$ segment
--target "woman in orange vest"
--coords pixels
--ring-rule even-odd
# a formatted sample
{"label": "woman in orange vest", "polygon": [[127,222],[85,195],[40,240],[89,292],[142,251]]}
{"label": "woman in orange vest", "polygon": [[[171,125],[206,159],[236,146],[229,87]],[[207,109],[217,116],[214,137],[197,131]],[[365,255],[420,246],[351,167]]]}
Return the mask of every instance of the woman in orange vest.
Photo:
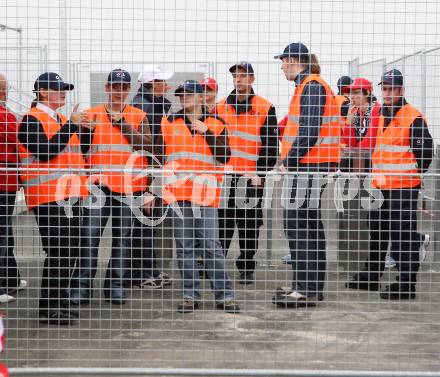
{"label": "woman in orange vest", "polygon": [[73,266],[79,254],[78,249],[80,218],[80,204],[79,199],[88,196],[85,184],[85,166],[80,147],[79,132],[84,126],[80,126],[82,120],[80,114],[75,109],[69,120],[56,111],[65,105],[66,91],[72,90],[75,86],[64,82],[57,73],[48,72],[39,76],[34,85],[34,90],[37,97],[31,108],[24,116],[19,127],[18,137],[19,143],[19,156],[21,164],[20,177],[28,208],[34,212],[39,229],[43,248],[47,255],[44,263],[39,304],[40,322],[59,325],[73,324],[78,317],[77,313],[71,310],[68,299],[69,280]]}
{"label": "woman in orange vest", "polygon": [[429,242],[429,236],[417,233],[417,200],[422,181],[421,174],[427,171],[432,160],[433,150],[433,141],[422,113],[404,99],[404,82],[402,73],[396,69],[384,73],[381,80],[383,101],[382,112],[379,123],[375,149],[372,156],[372,186],[381,192],[383,200],[380,207],[369,212],[370,250],[369,257],[362,271],[355,275],[346,285],[350,289],[370,290],[375,291],[380,290],[380,280],[385,267],[385,258],[391,241],[391,257],[396,261],[399,272],[398,281],[388,286],[381,292],[380,297],[389,300],[412,299],[416,298],[416,285],[418,268],[426,253],[418,253],[426,248]]}
{"label": "woman in orange vest", "polygon": [[335,170],[340,161],[341,155],[339,140],[340,134],[340,112],[335,96],[330,87],[320,75],[320,68],[315,55],[310,53],[307,47],[301,43],[292,43],[286,47],[283,53],[274,58],[282,60],[282,69],[287,79],[295,82],[296,88],[290,103],[287,123],[281,144],[282,171],[287,172],[284,189],[287,201],[285,205],[285,229],[291,253],[293,276],[292,288],[288,290],[279,288],[273,298],[273,303],[282,307],[295,307],[305,305],[313,305],[322,300],[326,269],[326,248],[325,235],[320,210],[321,196],[327,180],[324,174]]}
{"label": "woman in orange vest", "polygon": [[[108,96],[108,102],[85,111],[86,118],[94,125],[94,129],[87,135],[83,135],[81,142],[87,154],[86,162],[93,172],[89,179],[90,184],[94,184],[104,199],[103,204],[93,198],[90,205],[85,204],[81,232],[81,255],[73,276],[71,293],[71,303],[76,304],[88,304],[93,295],[93,280],[96,274],[99,245],[105,227],[110,216],[112,220],[112,250],[107,269],[104,285],[104,295],[106,300],[114,304],[123,305],[126,299],[125,287],[129,282],[129,275],[132,246],[131,242],[134,217],[129,204],[130,198],[144,192],[147,187],[147,178],[137,178],[138,173],[148,166],[148,160],[144,157],[133,158],[135,150],[144,150],[151,151],[152,143],[150,129],[145,112],[125,103],[131,87],[131,78],[128,72],[121,69],[115,69],[109,73],[105,89]],[[128,168],[138,169],[138,172],[130,172]]]}
{"label": "woman in orange vest", "polygon": [[221,172],[231,156],[224,122],[214,114],[209,114],[203,103],[203,89],[197,81],[189,80],[176,89],[175,95],[179,97],[183,109],[174,115],[162,120],[163,153],[165,164],[163,199],[172,209],[173,229],[176,246],[177,262],[182,275],[183,301],[176,309],[182,313],[191,312],[198,308],[201,297],[198,271],[196,260],[200,253],[198,241],[203,244],[202,255],[206,273],[211,281],[217,308],[234,314],[239,311],[239,305],[235,302],[232,284],[225,269],[224,256],[219,238],[218,223],[218,214],[223,176]]}

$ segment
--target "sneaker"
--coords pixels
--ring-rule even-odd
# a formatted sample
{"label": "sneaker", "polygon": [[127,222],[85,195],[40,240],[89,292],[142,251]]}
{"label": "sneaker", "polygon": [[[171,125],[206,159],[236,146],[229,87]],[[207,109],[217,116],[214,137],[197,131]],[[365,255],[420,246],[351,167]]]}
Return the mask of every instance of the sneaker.
{"label": "sneaker", "polygon": [[178,305],[177,310],[180,313],[190,313],[198,309],[200,307],[199,306],[198,302],[191,299],[184,299],[183,302]]}
{"label": "sneaker", "polygon": [[27,288],[28,284],[26,280],[22,279],[21,278],[19,285],[17,289],[18,291]]}
{"label": "sneaker", "polygon": [[385,290],[380,293],[380,298],[388,300],[408,300],[416,298],[416,291],[415,284],[401,283],[397,282],[390,285],[385,288]]}
{"label": "sneaker", "polygon": [[388,269],[396,267],[396,263],[394,259],[395,258],[393,258],[389,255],[387,255],[385,261],[385,268],[390,268]]}
{"label": "sneaker", "polygon": [[146,279],[139,283],[133,285],[144,289],[160,289],[172,283],[172,279],[171,278],[168,274],[161,272],[160,274],[155,277],[153,277]]}
{"label": "sneaker", "polygon": [[291,254],[288,254],[284,256],[281,259],[282,263],[285,264],[292,264]]}
{"label": "sneaker", "polygon": [[227,313],[238,313],[240,312],[240,308],[238,303],[235,300],[231,299],[227,299],[227,300],[220,302],[219,301],[216,305],[217,309],[225,311]]}
{"label": "sneaker", "polygon": [[1,294],[0,297],[0,304],[4,304],[15,301],[16,299],[16,297],[8,294]]}
{"label": "sneaker", "polygon": [[285,291],[281,288],[277,288],[276,292],[272,299],[273,304],[285,308],[294,308],[312,306],[316,306],[317,302],[322,300],[320,296],[315,295],[311,296],[307,296],[297,291],[290,291],[292,292]]}
{"label": "sneaker", "polygon": [[425,261],[427,257],[429,252],[428,248],[430,243],[430,235],[428,234],[423,234],[422,237],[420,249],[419,254],[420,252],[420,262],[424,262]]}

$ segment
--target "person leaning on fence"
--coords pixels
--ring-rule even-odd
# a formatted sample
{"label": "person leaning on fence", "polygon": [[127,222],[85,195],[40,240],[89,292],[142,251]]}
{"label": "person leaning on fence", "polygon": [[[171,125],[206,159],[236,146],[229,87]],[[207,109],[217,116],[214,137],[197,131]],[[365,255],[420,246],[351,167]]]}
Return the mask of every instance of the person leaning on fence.
{"label": "person leaning on fence", "polygon": [[278,288],[273,300],[274,304],[283,307],[311,306],[322,300],[326,270],[326,240],[320,210],[321,196],[327,180],[324,174],[335,170],[341,159],[341,155],[339,139],[340,135],[339,110],[338,104],[330,87],[320,75],[320,68],[315,55],[310,53],[307,47],[301,43],[292,43],[286,47],[283,53],[274,58],[282,60],[282,69],[287,79],[295,82],[296,88],[289,107],[288,120],[281,144],[281,170],[288,173],[286,178],[284,187],[288,189],[284,213],[284,224],[291,254],[293,275],[292,288]]}
{"label": "person leaning on fence", "polygon": [[[81,253],[78,264],[73,274],[70,295],[72,304],[88,304],[93,296],[93,282],[97,269],[99,247],[103,232],[110,216],[112,220],[112,248],[104,283],[104,295],[106,300],[113,304],[122,305],[126,300],[125,288],[130,282],[129,275],[132,246],[131,242],[134,217],[130,204],[136,195],[145,191],[147,187],[147,177],[138,178],[139,173],[149,165],[146,157],[133,155],[136,150],[152,150],[151,134],[145,112],[125,103],[131,87],[131,76],[126,70],[116,69],[109,73],[105,88],[108,98],[107,103],[91,108],[83,113],[90,125],[90,132],[81,135],[81,142],[87,157],[87,164],[92,170],[88,183],[97,187],[92,193],[90,202],[84,204],[81,232],[80,249]],[[151,213],[152,200],[145,204],[146,212]],[[99,204],[98,195],[105,200]],[[139,172],[130,172],[136,168]]]}
{"label": "person leaning on fence", "polygon": [[162,130],[164,151],[158,154],[164,156],[165,164],[164,168],[168,173],[164,178],[163,200],[170,205],[178,264],[182,277],[183,299],[177,310],[183,313],[191,312],[199,307],[200,296],[200,283],[196,259],[201,254],[197,242],[201,242],[203,247],[202,254],[206,273],[211,282],[217,308],[232,313],[239,312],[239,305],[235,302],[232,284],[225,269],[225,259],[219,238],[218,221],[218,212],[223,176],[221,172],[230,155],[225,124],[218,116],[209,113],[203,105],[203,89],[197,81],[188,80],[176,89],[175,94],[179,99],[183,110],[162,119]]}
{"label": "person leaning on fence", "polygon": [[[159,289],[172,283],[170,276],[166,273],[159,270],[157,261],[158,256],[154,249],[168,250],[172,250],[172,244],[171,227],[167,224],[167,220],[163,221],[159,226],[154,228],[148,224],[144,224],[135,217],[134,224],[132,243],[133,248],[131,277],[133,286],[138,286],[144,289]],[[140,73],[138,77],[140,84],[139,90],[132,100],[132,106],[145,112],[149,123],[154,148],[155,142],[160,134],[161,122],[163,116],[167,115],[171,107],[171,102],[164,97],[171,88],[167,82],[175,73],[165,71],[157,65],[147,65]],[[159,219],[162,216],[164,208],[160,198],[156,198],[153,213],[150,217],[151,221]],[[153,167],[156,160],[151,157],[150,161]]]}
{"label": "person leaning on fence", "polygon": [[6,103],[8,96],[8,83],[6,77],[0,73],[0,305],[15,300],[14,294],[19,290],[26,288],[27,284],[26,280],[21,279],[14,252],[14,238],[12,226],[12,216],[15,206],[16,192],[20,188],[17,169],[18,167],[17,144],[18,146],[17,133],[18,126],[16,116],[6,108]]}
{"label": "person leaning on fence", "polygon": [[[254,274],[256,266],[255,255],[258,249],[259,229],[263,223],[262,200],[264,189],[264,173],[272,169],[276,164],[278,152],[278,128],[275,108],[269,101],[254,93],[253,85],[255,78],[253,67],[250,63],[242,61],[230,67],[235,89],[229,95],[217,104],[217,113],[226,123],[229,143],[231,150],[231,157],[226,166],[227,170],[233,172],[232,179],[228,188],[225,208],[221,207],[219,211],[220,239],[226,255],[230,247],[235,228],[237,225],[239,238],[240,254],[236,261],[236,267],[240,273],[239,284],[252,284],[255,280]],[[257,200],[256,205],[246,203]]]}
{"label": "person leaning on fence", "polygon": [[370,248],[368,259],[363,269],[346,284],[347,288],[376,291],[380,289],[380,280],[385,267],[385,257],[391,241],[391,255],[396,262],[399,273],[397,281],[386,287],[380,294],[380,298],[392,300],[414,299],[416,295],[416,284],[420,261],[419,248],[427,246],[428,236],[417,233],[417,201],[422,182],[421,174],[427,171],[432,160],[433,148],[433,141],[422,113],[407,102],[404,96],[404,82],[402,73],[395,68],[383,74],[380,84],[382,88],[383,104],[376,144],[372,157],[372,186],[382,192],[383,200],[379,208],[372,209],[369,216]]}
{"label": "person leaning on fence", "polygon": [[19,143],[18,147],[21,166],[20,177],[28,209],[33,210],[38,226],[45,255],[39,302],[39,313],[40,321],[48,324],[67,325],[75,323],[79,313],[71,310],[68,295],[69,278],[79,253],[78,245],[80,220],[80,198],[86,197],[88,193],[85,183],[85,163],[80,147],[79,134],[86,126],[82,125],[81,114],[74,108],[69,120],[56,111],[65,105],[66,92],[74,89],[73,84],[65,83],[57,73],[48,72],[39,76],[35,82],[34,87],[36,98],[30,109],[24,116],[19,127],[18,136]]}

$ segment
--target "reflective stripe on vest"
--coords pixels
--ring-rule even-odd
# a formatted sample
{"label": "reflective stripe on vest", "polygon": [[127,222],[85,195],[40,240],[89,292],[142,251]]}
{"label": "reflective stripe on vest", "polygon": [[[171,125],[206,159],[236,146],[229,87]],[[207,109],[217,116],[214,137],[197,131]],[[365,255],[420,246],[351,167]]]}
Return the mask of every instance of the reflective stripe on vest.
{"label": "reflective stripe on vest", "polygon": [[230,132],[229,133],[230,136],[233,136],[249,141],[261,143],[261,139],[259,135],[256,135],[240,131],[235,130]]}
{"label": "reflective stripe on vest", "polygon": [[131,153],[135,152],[131,145],[115,144],[92,144],[89,150],[89,154],[93,154],[99,152],[123,152]]}
{"label": "reflective stripe on vest", "polygon": [[[67,145],[64,149],[62,153],[58,154],[58,156],[62,156],[66,154],[75,153],[81,153],[81,148],[78,144],[78,146],[74,145],[75,146]],[[28,157],[20,158],[20,161],[21,165],[28,165],[37,162],[42,162],[34,155]]]}
{"label": "reflective stripe on vest", "polygon": [[184,159],[188,159],[205,163],[216,165],[216,163],[215,159],[211,156],[206,155],[198,153],[181,151],[182,152],[175,152],[170,154],[166,156],[166,162],[169,162]]}
{"label": "reflective stripe on vest", "polygon": [[165,177],[164,178],[164,184],[173,184],[180,181],[187,181],[187,180],[191,181],[195,183],[203,184],[210,187],[214,188],[218,188],[222,186],[221,185],[218,181],[217,179],[213,179],[207,176],[202,176],[190,174],[176,172],[173,176]]}
{"label": "reflective stripe on vest", "polygon": [[399,145],[381,144],[377,144],[376,147],[378,150],[386,152],[410,152],[411,150],[410,146]]}
{"label": "reflective stripe on vest", "polygon": [[236,149],[231,149],[231,157],[238,157],[251,161],[258,161],[259,157],[259,156],[241,151]]}
{"label": "reflective stripe on vest", "polygon": [[373,169],[392,171],[405,172],[418,169],[417,168],[417,164],[415,163],[397,164],[399,163],[380,163],[376,164],[373,164]]}
{"label": "reflective stripe on vest", "polygon": [[64,176],[68,176],[71,174],[61,173],[52,173],[44,175],[40,175],[34,178],[29,179],[21,183],[24,188],[29,188],[41,185],[42,184],[55,180],[57,180]]}

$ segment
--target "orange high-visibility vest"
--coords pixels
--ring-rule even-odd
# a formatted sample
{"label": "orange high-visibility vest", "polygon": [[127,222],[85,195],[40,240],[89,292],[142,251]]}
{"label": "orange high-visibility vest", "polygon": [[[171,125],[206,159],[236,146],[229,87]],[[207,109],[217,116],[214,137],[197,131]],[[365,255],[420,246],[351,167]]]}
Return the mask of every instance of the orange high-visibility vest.
{"label": "orange high-visibility vest", "polygon": [[[148,165],[147,159],[142,156],[135,158],[131,157],[135,151],[130,143],[117,126],[113,126],[104,105],[99,105],[87,111],[91,120],[96,123],[87,161],[90,167],[94,169],[102,169],[103,171],[97,174],[94,181],[106,186],[113,192],[117,193],[130,194],[147,189],[147,177],[135,178],[140,174],[140,170],[145,169]],[[138,131],[142,122],[146,115],[143,111],[130,105],[126,105],[123,111],[124,117],[122,119]],[[139,170],[131,174],[129,169],[134,169]]]}
{"label": "orange high-visibility vest", "polygon": [[[182,117],[171,118],[163,117],[161,127],[165,148],[165,170],[163,200],[168,204],[179,201],[188,201],[201,206],[219,207],[223,175],[217,172],[225,167],[216,161],[204,136],[198,133],[192,134]],[[208,116],[204,121],[210,131],[217,135],[223,131],[225,126],[222,121],[214,117]]]}
{"label": "orange high-visibility vest", "polygon": [[300,164],[311,164],[330,163],[332,162],[339,163],[341,159],[340,136],[341,129],[339,121],[340,119],[340,111],[335,97],[329,85],[318,75],[311,74],[304,79],[300,85],[296,87],[295,91],[290,104],[287,123],[281,144],[281,158],[284,160],[287,156],[298,134],[299,126],[301,102],[301,96],[306,85],[311,81],[315,81],[321,84],[325,90],[326,100],[320,128],[320,133],[316,144],[299,160]]}
{"label": "orange high-visibility vest", "polygon": [[[410,104],[407,104],[398,110],[396,114],[384,130],[384,117],[380,115],[379,122],[379,127],[377,136],[375,149],[372,156],[372,168],[373,174],[372,185],[377,188],[384,189],[409,188],[416,187],[421,184],[421,178],[417,163],[416,157],[411,149],[411,126],[415,119],[422,114]],[[407,175],[390,175],[390,173],[402,173]]]}
{"label": "orange high-visibility vest", "polygon": [[340,114],[341,118],[340,117],[340,122],[341,126],[345,125],[346,120],[346,116],[342,116],[342,105],[349,99],[344,95],[336,95],[336,99],[337,101]]}
{"label": "orange high-visibility vest", "polygon": [[[50,203],[72,197],[84,197],[88,195],[88,191],[85,184],[87,176],[84,170],[85,164],[83,156],[81,152],[79,137],[74,132],[65,148],[55,157],[46,162],[41,161],[27,149],[25,145],[19,143],[18,148],[21,167],[30,169],[20,171],[20,176],[28,208],[31,209],[39,205]],[[60,130],[61,126],[67,122],[67,118],[59,113],[58,115],[62,122],[61,125],[47,113],[36,107],[34,107],[28,111],[26,115],[36,118],[42,126],[46,135],[49,139]]]}
{"label": "orange high-visibility vest", "polygon": [[260,96],[254,95],[251,101],[251,108],[248,112],[237,115],[233,106],[228,105],[225,98],[217,104],[217,114],[225,121],[228,134],[229,145],[231,150],[231,157],[225,169],[246,172],[255,172],[257,169],[257,164],[262,146],[261,139],[261,129],[266,119],[272,104]]}

